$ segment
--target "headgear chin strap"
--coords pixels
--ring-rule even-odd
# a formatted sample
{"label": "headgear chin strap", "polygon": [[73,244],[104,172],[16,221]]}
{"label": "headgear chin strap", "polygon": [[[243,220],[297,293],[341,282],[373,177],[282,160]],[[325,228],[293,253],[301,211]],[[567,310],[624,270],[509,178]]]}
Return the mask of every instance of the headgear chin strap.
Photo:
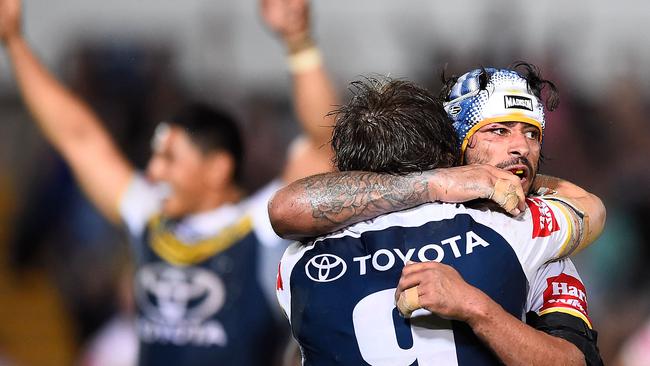
{"label": "headgear chin strap", "polygon": [[[487,124],[498,122],[523,122],[536,126],[540,131],[540,144],[545,126],[543,103],[529,91],[527,81],[514,70],[488,68],[473,70],[461,76],[450,90],[449,101],[445,103],[444,107],[447,113],[453,121],[453,125],[456,131],[461,150],[461,156],[463,156],[469,140],[476,131]],[[484,89],[480,89],[480,82],[479,78],[484,69],[489,79]]]}

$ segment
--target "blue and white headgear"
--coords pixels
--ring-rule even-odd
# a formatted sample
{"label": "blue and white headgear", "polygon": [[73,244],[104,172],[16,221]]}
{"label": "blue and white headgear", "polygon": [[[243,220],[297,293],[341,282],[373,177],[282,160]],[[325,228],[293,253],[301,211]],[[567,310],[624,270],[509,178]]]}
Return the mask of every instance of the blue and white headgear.
{"label": "blue and white headgear", "polygon": [[[545,126],[544,107],[541,101],[529,91],[527,80],[513,70],[503,69],[486,68],[473,70],[461,76],[450,90],[449,101],[444,104],[444,108],[452,120],[459,140],[462,156],[472,135],[482,127],[490,123],[511,121],[528,123],[537,127],[540,132],[540,144]],[[489,78],[485,88],[481,90],[479,77],[484,70]]]}

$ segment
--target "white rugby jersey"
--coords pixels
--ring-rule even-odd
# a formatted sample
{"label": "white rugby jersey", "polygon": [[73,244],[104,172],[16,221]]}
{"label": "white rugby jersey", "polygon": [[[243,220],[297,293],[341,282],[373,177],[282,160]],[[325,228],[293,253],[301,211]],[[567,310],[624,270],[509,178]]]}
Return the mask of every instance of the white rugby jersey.
{"label": "white rugby jersey", "polygon": [[511,314],[520,319],[537,305],[528,296],[540,268],[548,261],[562,257],[571,251],[572,224],[567,207],[558,203],[537,198],[527,199],[529,208],[521,218],[514,219],[499,213],[475,210],[452,204],[430,204],[381,216],[375,219],[353,225],[341,231],[315,240],[307,245],[296,243],[289,247],[282,258],[277,279],[277,297],[291,325],[293,334],[300,345],[305,365],[413,365],[490,365],[499,363],[492,353],[480,342],[465,323],[442,319],[423,309],[416,311],[410,319],[400,317],[394,304],[394,293],[403,267],[407,261],[421,262],[434,260],[453,266],[468,283],[482,290]]}
{"label": "white rugby jersey", "polygon": [[574,265],[568,257],[561,260],[548,263],[541,267],[537,272],[531,284],[528,294],[526,305],[526,312],[532,311],[541,316],[547,314],[554,312],[562,312],[580,318],[591,329],[592,325],[588,312],[587,292],[585,286]]}

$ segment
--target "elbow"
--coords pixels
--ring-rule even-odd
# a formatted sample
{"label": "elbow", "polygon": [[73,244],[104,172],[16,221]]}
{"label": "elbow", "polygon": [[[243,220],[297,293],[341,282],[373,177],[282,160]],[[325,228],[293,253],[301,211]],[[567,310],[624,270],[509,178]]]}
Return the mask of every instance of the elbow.
{"label": "elbow", "polygon": [[606,221],[606,208],[603,203],[598,197],[594,196],[595,198],[598,209],[596,210],[596,214],[594,220],[592,220],[592,225],[597,231],[597,237],[601,234],[604,228]]}
{"label": "elbow", "polygon": [[268,212],[271,225],[276,234],[281,237],[285,238],[288,229],[285,223],[287,222],[285,219],[287,209],[284,204],[283,200],[281,199],[281,195],[282,189],[274,194],[268,203]]}
{"label": "elbow", "polygon": [[588,211],[588,216],[586,219],[586,237],[588,244],[594,241],[600,236],[604,229],[606,220],[606,209],[601,199],[594,195],[591,195],[591,206]]}
{"label": "elbow", "polygon": [[574,345],[568,342],[570,349],[567,349],[566,356],[566,365],[577,366],[587,366],[586,359],[584,353],[581,351]]}
{"label": "elbow", "polygon": [[276,192],[269,201],[268,206],[268,212],[271,225],[276,234],[282,238],[292,240],[299,240],[304,239],[304,237],[296,233],[296,227],[291,223],[295,222],[297,215],[295,212],[295,208],[286,192],[287,188],[285,187]]}

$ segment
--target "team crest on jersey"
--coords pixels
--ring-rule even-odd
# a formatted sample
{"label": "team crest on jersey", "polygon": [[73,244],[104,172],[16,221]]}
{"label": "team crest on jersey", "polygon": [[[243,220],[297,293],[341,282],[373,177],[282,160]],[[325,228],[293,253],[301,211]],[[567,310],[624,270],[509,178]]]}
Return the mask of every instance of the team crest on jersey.
{"label": "team crest on jersey", "polygon": [[560,311],[565,310],[565,311],[583,318],[587,324],[591,325],[588,314],[586,291],[584,285],[578,278],[562,273],[560,275],[547,278],[547,287],[543,295],[544,303],[539,313],[544,313],[551,312],[551,309]]}
{"label": "team crest on jersey", "polygon": [[544,200],[537,198],[527,198],[526,202],[530,210],[532,215],[533,227],[532,238],[543,237],[549,236],[554,232],[560,229],[556,218],[552,210]]}
{"label": "team crest on jersey", "polygon": [[221,323],[212,318],[223,307],[225,300],[225,287],[222,280],[213,273],[199,267],[191,267],[179,268],[163,263],[153,263],[142,267],[136,274],[135,295],[138,305],[142,312],[142,316],[138,320],[137,325],[140,336],[145,342],[170,343],[181,345],[207,346],[212,345],[225,346],[227,342],[227,336]]}

